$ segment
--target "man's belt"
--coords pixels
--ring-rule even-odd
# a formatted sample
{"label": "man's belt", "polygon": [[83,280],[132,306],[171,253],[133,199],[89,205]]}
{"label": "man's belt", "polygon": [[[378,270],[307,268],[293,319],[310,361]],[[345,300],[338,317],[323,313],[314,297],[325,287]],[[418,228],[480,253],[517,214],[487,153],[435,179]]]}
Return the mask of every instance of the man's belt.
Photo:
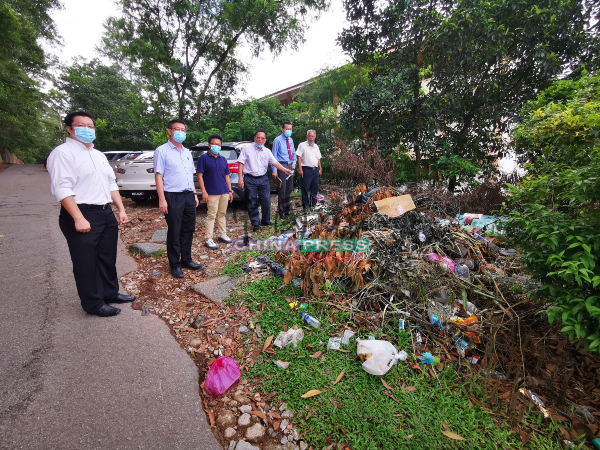
{"label": "man's belt", "polygon": [[266,176],[266,172],[265,174],[260,176],[256,176],[249,174],[245,173],[247,174],[244,174],[244,176],[249,176],[249,177],[257,179]]}
{"label": "man's belt", "polygon": [[318,168],[316,167],[306,166],[302,166],[303,170],[306,169],[314,170]]}
{"label": "man's belt", "polygon": [[100,205],[92,204],[78,204],[79,209],[88,209],[86,210],[93,209],[104,209],[112,207],[110,202],[105,204]]}

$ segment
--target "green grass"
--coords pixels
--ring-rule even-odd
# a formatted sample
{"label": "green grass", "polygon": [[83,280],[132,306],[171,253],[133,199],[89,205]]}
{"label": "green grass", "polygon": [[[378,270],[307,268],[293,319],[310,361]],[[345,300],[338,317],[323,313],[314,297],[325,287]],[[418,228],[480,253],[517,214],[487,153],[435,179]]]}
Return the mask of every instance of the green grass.
{"label": "green grass", "polygon": [[[341,334],[346,324],[356,328],[346,313],[311,304],[308,312],[321,320],[321,328],[317,330],[302,323],[299,313],[291,310],[285,299],[293,293],[291,285],[282,289],[282,278],[267,277],[243,286],[239,296],[232,296],[228,302],[242,302],[257,313],[255,323],[259,323],[264,333],[263,341],[270,335],[277,336],[284,324],[288,327],[302,326],[306,336],[296,349],[291,346],[282,350],[273,346],[276,355],[262,353],[251,370],[244,376],[256,383],[263,394],[276,392],[278,401],[286,402],[296,415],[292,422],[306,441],[316,449],[322,449],[333,443],[343,443],[354,449],[496,449],[521,448],[521,436],[505,426],[498,426],[491,413],[469,405],[469,391],[478,398],[482,397],[481,379],[469,378],[467,382],[457,383],[457,373],[449,366],[438,373],[438,379],[428,377],[409,368],[407,362],[400,361],[383,377],[372,376],[363,371],[360,362],[356,357],[356,341],[345,347],[350,353],[326,350],[329,335]],[[530,409],[524,417],[537,428],[545,426],[549,437],[537,435],[524,448],[559,449],[558,424],[543,422],[538,410]],[[378,339],[387,339],[411,354],[410,338],[406,332],[394,330],[388,333],[359,333],[359,337],[365,339],[372,334]],[[442,434],[443,422],[454,432],[464,437],[466,441],[455,441]],[[299,397],[313,388],[324,392],[307,400]],[[288,369],[281,369],[273,364],[274,360],[290,361]],[[417,389],[412,392],[402,392],[402,382]],[[308,357],[318,351],[322,351],[326,360]],[[338,384],[331,384],[342,370],[346,373]],[[384,387],[380,377],[393,388],[391,392]],[[383,393],[390,392],[398,402]],[[330,399],[344,405],[338,408]]]}

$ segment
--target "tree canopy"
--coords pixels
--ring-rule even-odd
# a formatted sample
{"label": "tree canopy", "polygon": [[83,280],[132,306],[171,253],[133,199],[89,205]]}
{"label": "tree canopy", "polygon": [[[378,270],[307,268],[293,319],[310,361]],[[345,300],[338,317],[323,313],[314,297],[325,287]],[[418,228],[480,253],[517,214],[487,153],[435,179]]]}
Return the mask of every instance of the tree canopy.
{"label": "tree canopy", "polygon": [[[598,24],[592,23],[599,10],[596,3],[577,0],[429,0],[392,0],[376,2],[371,0],[344,0],[351,26],[342,33],[339,39],[343,49],[358,63],[373,63],[372,91],[356,89],[344,110],[348,123],[385,126],[384,135],[396,137],[396,143],[438,151],[431,154],[435,158],[447,153],[470,159],[488,171],[493,168],[492,163],[507,149],[504,135],[514,124],[523,105],[560,74],[579,73],[585,67],[591,67],[596,63],[597,53]],[[389,124],[381,125],[380,118],[386,118]],[[425,86],[420,82],[429,77]]]}
{"label": "tree canopy", "polygon": [[286,46],[294,48],[303,40],[304,19],[311,15],[317,15],[329,6],[328,0],[292,0],[285,2],[274,0],[200,0],[192,2],[185,0],[159,0],[153,3],[146,0],[121,0],[122,17],[109,19],[106,25],[107,31],[103,41],[103,51],[117,61],[124,61],[128,69],[143,80],[145,89],[152,94],[154,103],[153,108],[171,113],[174,105],[178,118],[194,115],[194,122],[211,110],[213,100],[227,96],[247,69],[243,62],[238,58],[238,48],[243,42],[255,56],[265,49],[277,54]]}

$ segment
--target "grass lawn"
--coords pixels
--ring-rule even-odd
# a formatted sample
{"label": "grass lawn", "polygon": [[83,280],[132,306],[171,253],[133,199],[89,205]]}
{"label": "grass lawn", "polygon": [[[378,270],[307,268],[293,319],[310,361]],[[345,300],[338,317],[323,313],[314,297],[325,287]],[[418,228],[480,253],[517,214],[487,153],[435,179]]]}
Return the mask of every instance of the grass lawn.
{"label": "grass lawn", "polygon": [[[410,368],[409,364],[414,364],[410,333],[398,330],[385,330],[387,334],[358,332],[358,338],[367,339],[370,333],[377,339],[385,339],[409,353],[409,361],[400,361],[382,378],[364,372],[356,355],[356,341],[352,339],[349,346],[341,347],[348,353],[326,349],[329,336],[342,334],[345,327],[360,330],[347,313],[319,303],[311,303],[307,311],[321,320],[321,329],[315,329],[303,323],[299,314],[290,308],[286,299],[292,295],[292,286],[284,286],[281,278],[268,276],[245,285],[229,298],[230,302],[245,305],[257,313],[253,323],[259,324],[263,332],[262,341],[272,334],[275,338],[283,328],[302,327],[305,333],[304,340],[295,348],[291,345],[283,350],[272,345],[275,355],[263,352],[244,376],[253,381],[263,395],[275,392],[279,403],[284,402],[296,413],[292,421],[304,440],[316,449],[332,448],[369,449],[518,449],[561,449],[559,424],[544,418],[534,406],[525,412],[522,426],[542,431],[531,434],[528,444],[522,445],[522,437],[504,423],[501,409],[490,410],[482,400],[485,396],[482,377],[460,375],[449,365],[432,377],[429,371]],[[254,258],[257,254],[248,253],[226,266],[224,273],[239,274],[241,264]],[[300,396],[313,389],[323,391],[318,395],[304,400]],[[287,369],[282,369],[273,364],[275,360],[291,362]],[[459,440],[443,435],[443,431],[455,433],[465,440]],[[343,375],[339,383],[333,383],[342,371]],[[391,389],[385,388],[382,379]],[[295,295],[301,295],[299,288]]]}

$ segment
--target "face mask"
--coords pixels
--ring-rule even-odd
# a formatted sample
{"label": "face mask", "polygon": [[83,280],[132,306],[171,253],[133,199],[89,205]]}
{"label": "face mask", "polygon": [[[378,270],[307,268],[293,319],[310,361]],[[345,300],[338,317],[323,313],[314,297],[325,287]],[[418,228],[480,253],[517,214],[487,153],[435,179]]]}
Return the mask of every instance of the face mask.
{"label": "face mask", "polygon": [[220,153],[221,149],[221,147],[217,145],[211,145],[210,149],[213,154],[218,155]]}
{"label": "face mask", "polygon": [[312,141],[308,140],[310,141],[307,141],[310,146],[314,145],[314,140]]}
{"label": "face mask", "polygon": [[284,136],[288,138],[292,135],[292,130],[285,130],[284,132]]}
{"label": "face mask", "polygon": [[183,131],[178,131],[180,130],[173,132],[173,138],[176,142],[181,143],[186,139],[186,133]]}
{"label": "face mask", "polygon": [[260,149],[262,149],[264,145],[265,144],[259,144],[255,143],[256,147]]}
{"label": "face mask", "polygon": [[87,128],[88,127],[78,127],[74,129],[75,131],[74,136],[79,140],[84,143],[92,143],[95,139],[95,130]]}

